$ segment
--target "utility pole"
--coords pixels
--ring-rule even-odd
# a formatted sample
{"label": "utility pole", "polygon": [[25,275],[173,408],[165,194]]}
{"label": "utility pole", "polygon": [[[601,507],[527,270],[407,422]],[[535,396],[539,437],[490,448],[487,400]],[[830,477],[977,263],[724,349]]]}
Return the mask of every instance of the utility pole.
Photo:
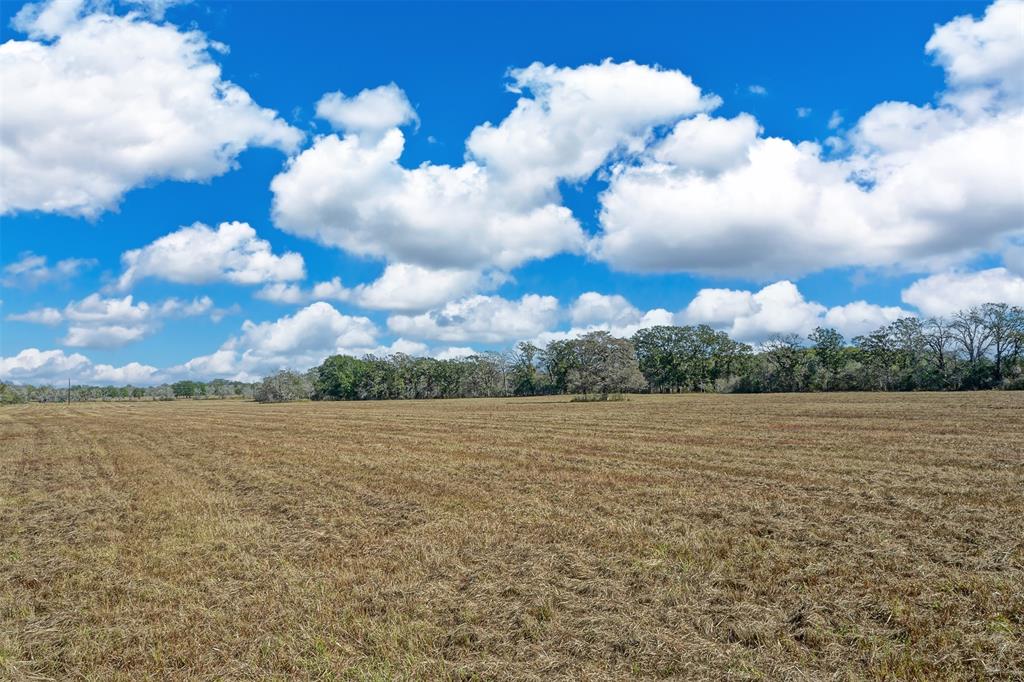
{"label": "utility pole", "polygon": [[70,408],[71,400],[71,381],[69,377],[68,381],[67,398],[67,403]]}

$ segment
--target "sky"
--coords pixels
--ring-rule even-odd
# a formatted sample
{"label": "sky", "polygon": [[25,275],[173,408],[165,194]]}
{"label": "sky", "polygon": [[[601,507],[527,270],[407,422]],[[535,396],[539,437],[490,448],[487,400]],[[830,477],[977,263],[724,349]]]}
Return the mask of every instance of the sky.
{"label": "sky", "polygon": [[603,329],[624,337],[654,324],[709,324],[751,344],[828,325],[851,338],[904,316],[933,317],[992,300],[1024,306],[1024,1],[985,3],[460,3],[61,1],[0,5],[0,379],[22,383],[154,384],[188,378],[253,380],[282,368],[307,369],[331,354],[394,353],[451,357]]}

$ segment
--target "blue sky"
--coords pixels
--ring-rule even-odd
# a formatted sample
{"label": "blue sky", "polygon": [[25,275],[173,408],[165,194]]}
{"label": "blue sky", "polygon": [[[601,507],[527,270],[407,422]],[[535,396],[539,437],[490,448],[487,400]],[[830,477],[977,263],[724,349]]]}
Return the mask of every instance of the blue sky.
{"label": "blue sky", "polygon": [[[1024,304],[1024,173],[1021,169],[1022,3],[950,3],[344,3],[224,2],[100,4],[72,1],[1,6],[3,83],[2,328],[0,370],[10,380],[152,383],[186,376],[251,378],[283,366],[305,368],[332,352],[408,352],[448,356],[600,328],[626,335],[647,324],[707,322],[751,343],[827,323],[851,336],[903,315],[937,315],[989,299]],[[225,102],[211,91],[227,84],[248,97]],[[139,253],[131,274],[125,252]]]}

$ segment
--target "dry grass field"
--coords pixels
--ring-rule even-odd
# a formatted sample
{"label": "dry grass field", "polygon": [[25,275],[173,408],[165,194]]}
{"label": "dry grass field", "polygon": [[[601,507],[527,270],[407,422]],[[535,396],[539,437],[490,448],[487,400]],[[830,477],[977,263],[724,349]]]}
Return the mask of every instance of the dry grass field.
{"label": "dry grass field", "polygon": [[628,402],[575,404],[564,398],[264,405],[230,401],[16,406],[0,410],[0,677],[11,679],[624,679],[1023,679],[1024,666],[1024,394],[994,393],[632,397]]}

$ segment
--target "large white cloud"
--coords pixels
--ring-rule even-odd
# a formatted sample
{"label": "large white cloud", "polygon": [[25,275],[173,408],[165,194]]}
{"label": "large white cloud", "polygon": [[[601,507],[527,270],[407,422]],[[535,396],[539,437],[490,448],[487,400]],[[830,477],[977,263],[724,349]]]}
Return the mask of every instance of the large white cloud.
{"label": "large white cloud", "polygon": [[555,297],[526,294],[518,300],[509,300],[496,296],[474,296],[451,302],[440,308],[418,315],[394,315],[389,317],[387,323],[390,330],[401,335],[450,342],[478,341],[488,343],[503,343],[533,337],[556,323],[559,313],[559,302]]}
{"label": "large white cloud", "polygon": [[580,251],[584,242],[582,232],[569,210],[552,201],[524,205],[497,185],[485,168],[472,161],[458,167],[426,164],[409,171],[397,163],[405,145],[402,131],[391,128],[376,144],[365,144],[357,135],[320,137],[272,181],[274,222],[279,228],[353,253],[434,268],[514,267],[529,259],[545,257],[565,250]]}
{"label": "large white cloud", "polygon": [[382,350],[377,341],[378,329],[367,317],[343,315],[327,302],[316,302],[292,314],[273,321],[256,323],[246,320],[238,335],[231,338],[212,354],[195,358],[183,364],[166,370],[169,376],[189,376],[199,378],[223,377],[244,380],[253,380],[282,368],[305,370],[318,364],[327,356],[334,353],[357,355]]}
{"label": "large white cloud", "polygon": [[280,256],[274,255],[268,241],[257,237],[256,232],[249,224],[240,222],[223,222],[215,230],[199,222],[163,236],[142,248],[126,251],[121,258],[124,271],[115,286],[123,292],[143,278],[152,277],[178,283],[197,284],[220,281],[249,285],[303,279],[305,275],[304,261],[300,254],[287,252]]}
{"label": "large white cloud", "polygon": [[836,266],[895,266],[907,269],[933,269],[966,259],[981,251],[997,251],[1008,238],[1024,231],[1024,183],[1019,159],[1024,158],[1024,119],[1019,96],[1024,45],[1019,33],[1024,4],[1017,0],[1001,0],[979,21],[965,17],[937,30],[927,49],[945,66],[950,87],[936,106],[886,101],[865,114],[850,134],[851,153],[832,160],[815,144],[752,135],[757,128],[749,117],[726,120],[699,117],[678,123],[670,136],[645,151],[639,163],[623,163],[614,170],[608,189],[601,196],[601,233],[591,246],[593,253],[616,268],[635,271],[685,271],[759,278],[800,274]]}
{"label": "large white cloud", "polygon": [[621,63],[606,60],[599,64],[587,64],[574,68],[562,68],[537,62],[525,68],[511,70],[508,90],[521,95],[513,111],[497,125],[486,123],[474,129],[467,141],[468,154],[483,165],[508,188],[526,198],[537,193],[548,195],[558,180],[579,181],[587,179],[615,152],[640,151],[650,139],[652,127],[673,122],[685,116],[716,107],[721,102],[717,97],[704,95],[688,76],[676,70],[666,70],[629,61]]}
{"label": "large white cloud", "polygon": [[86,356],[78,353],[67,354],[62,350],[40,350],[36,348],[28,348],[11,357],[0,357],[0,379],[20,384],[62,384],[70,379],[73,383],[102,384],[128,384],[143,385],[156,383],[157,368],[135,362],[118,367],[105,364],[94,365]]}
{"label": "large white cloud", "polygon": [[783,280],[766,286],[757,291],[703,288],[677,317],[678,321],[687,324],[706,324],[725,331],[733,338],[744,342],[759,343],[771,337],[792,334],[805,336],[819,326],[833,327],[848,337],[866,333],[901,317],[912,316],[910,312],[894,306],[884,307],[859,301],[831,308],[805,298],[796,285],[789,281]]}
{"label": "large white cloud", "polygon": [[971,16],[962,16],[936,28],[925,49],[944,67],[950,84],[961,89],[986,88],[997,87],[1005,95],[1018,98],[1024,94],[1024,40],[1022,36],[1024,21],[1024,4],[1017,0],[999,0],[987,8],[983,18],[979,20]]}
{"label": "large white cloud", "polygon": [[[707,97],[683,73],[635,64],[606,62],[567,69],[537,63],[511,72],[509,90],[521,95],[513,111],[497,125],[486,123],[473,130],[466,143],[467,159],[460,167],[425,163],[410,169],[400,163],[406,139],[397,126],[415,119],[403,93],[393,85],[366,91],[352,99],[333,92],[320,101],[317,112],[348,133],[320,137],[272,181],[274,222],[283,230],[361,255],[384,259],[391,265],[383,278],[362,293],[368,307],[382,307],[393,291],[391,285],[412,273],[452,292],[465,293],[468,281],[488,270],[510,270],[529,260],[583,250],[585,238],[576,219],[560,201],[558,181],[583,181],[614,156],[640,150],[651,137],[653,128],[717,105],[717,98]],[[412,309],[442,302],[443,297],[421,297],[389,308]],[[395,126],[383,130],[384,120]],[[440,271],[426,276],[425,269]]]}
{"label": "large white cloud", "polygon": [[55,1],[23,8],[14,24],[33,39],[11,40],[0,46],[0,89],[10,94],[0,100],[0,185],[0,213],[33,210],[91,217],[115,207],[124,193],[135,187],[161,180],[203,181],[234,168],[239,152],[252,145],[294,149],[303,135],[282,121],[274,111],[257,106],[245,90],[221,77],[221,70],[210,52],[225,49],[197,30],[181,31],[169,24],[149,22],[139,15],[116,16],[99,11],[82,16],[84,3]]}
{"label": "large white cloud", "polygon": [[902,301],[917,308],[925,315],[932,316],[944,316],[985,303],[993,302],[1024,306],[1024,274],[1014,274],[1005,268],[1000,267],[974,272],[951,272],[932,275],[915,282],[902,292]]}

